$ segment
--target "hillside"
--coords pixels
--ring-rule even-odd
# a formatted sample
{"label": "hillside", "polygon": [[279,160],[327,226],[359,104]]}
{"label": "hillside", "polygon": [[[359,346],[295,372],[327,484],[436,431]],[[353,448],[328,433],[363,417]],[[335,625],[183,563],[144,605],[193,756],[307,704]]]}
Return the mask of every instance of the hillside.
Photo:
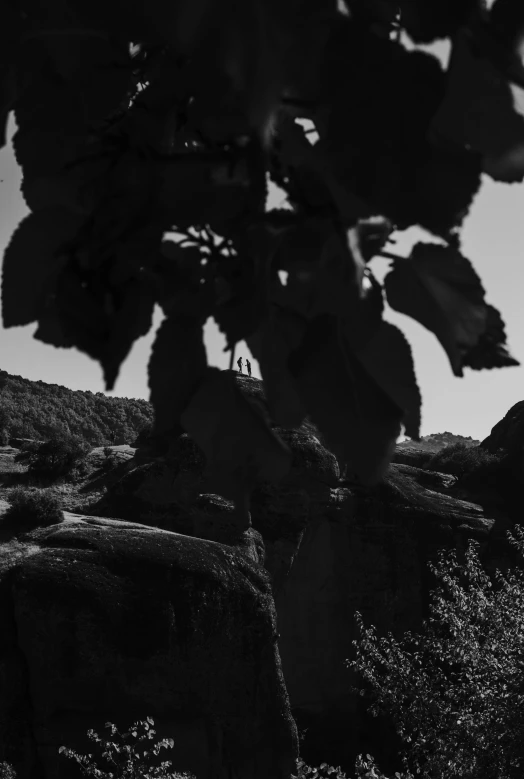
{"label": "hillside", "polygon": [[420,450],[435,452],[447,446],[457,443],[462,443],[474,445],[478,445],[480,441],[446,431],[442,433],[436,433],[421,437],[419,442],[409,439],[397,444],[397,448],[404,449],[415,447]]}
{"label": "hillside", "polygon": [[91,445],[96,446],[112,443],[119,444],[132,443],[143,428],[153,420],[152,406],[146,400],[111,397],[98,393],[71,390],[62,386],[26,379],[0,370],[0,444],[6,444],[13,438],[47,439],[55,430],[62,430],[79,436]]}

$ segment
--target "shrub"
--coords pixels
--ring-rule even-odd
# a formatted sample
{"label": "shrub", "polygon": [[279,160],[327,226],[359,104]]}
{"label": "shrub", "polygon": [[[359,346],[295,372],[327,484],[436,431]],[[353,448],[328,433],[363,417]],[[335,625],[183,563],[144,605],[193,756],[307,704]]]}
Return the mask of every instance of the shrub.
{"label": "shrub", "polygon": [[[297,774],[292,776],[292,779],[348,779],[346,773],[341,770],[340,766],[335,768],[324,763],[317,767],[310,767],[301,759],[297,759]],[[380,770],[375,763],[373,756],[368,754],[364,757],[361,753],[357,758],[355,762],[355,776],[361,779],[388,779]],[[401,774],[397,772],[395,775],[396,779],[413,779],[413,775],[409,773]]]}
{"label": "shrub", "polygon": [[148,716],[145,720],[134,723],[129,730],[121,733],[113,723],[106,723],[106,727],[110,730],[111,740],[105,741],[92,730],[87,731],[88,737],[96,744],[105,765],[101,766],[92,760],[93,754],[82,755],[62,745],[59,749],[59,753],[76,761],[81,768],[83,774],[103,779],[196,779],[193,775],[185,773],[173,773],[169,770],[172,765],[170,761],[163,761],[158,765],[153,765],[161,750],[174,747],[173,739],[164,739],[146,749],[136,747],[141,742],[153,739],[157,732],[153,729],[154,720]]}
{"label": "shrub", "polygon": [[8,763],[4,761],[0,761],[0,779],[16,779],[16,773],[13,767]]}
{"label": "shrub", "polygon": [[111,457],[113,454],[113,450],[111,446],[105,446],[103,449],[104,456],[107,458]]}
{"label": "shrub", "polygon": [[16,487],[10,491],[8,498],[10,505],[4,515],[4,519],[12,521],[22,528],[52,525],[62,520],[64,515],[58,497],[49,490],[41,489],[29,489],[22,487]]}
{"label": "shrub", "polygon": [[469,475],[475,474],[482,478],[500,471],[505,464],[506,454],[501,450],[493,455],[480,446],[468,444],[464,442],[458,442],[445,447],[430,458],[424,467],[429,470],[452,474],[460,478]]}
{"label": "shrub", "polygon": [[[423,776],[437,776],[441,779],[515,779],[522,776],[524,765],[524,571],[521,565],[504,575],[497,571],[492,582],[480,563],[477,543],[470,541],[464,566],[459,566],[455,552],[440,552],[437,565],[429,565],[440,585],[430,595],[430,617],[420,634],[406,633],[399,642],[390,634],[384,638],[378,638],[373,627],[366,628],[359,613],[355,614],[362,638],[355,642],[356,659],[348,662],[368,683],[370,690],[359,691],[371,698],[370,712],[391,717],[400,736],[410,751],[402,756],[405,766],[412,767]],[[520,555],[524,555],[524,531],[516,526],[515,536],[508,532],[510,542]]]}
{"label": "shrub", "polygon": [[34,476],[54,480],[61,477],[72,475],[74,471],[78,469],[80,465],[85,459],[91,447],[77,436],[62,434],[56,436],[45,442],[27,445],[15,458],[16,461],[28,464],[30,473]]}

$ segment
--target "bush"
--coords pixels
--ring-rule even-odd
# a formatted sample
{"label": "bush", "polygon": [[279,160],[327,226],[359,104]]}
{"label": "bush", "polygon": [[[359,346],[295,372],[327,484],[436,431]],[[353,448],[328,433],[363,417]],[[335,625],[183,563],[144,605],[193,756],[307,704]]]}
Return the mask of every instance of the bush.
{"label": "bush", "polygon": [[[404,764],[425,776],[437,776],[441,779],[515,779],[524,773],[524,572],[522,565],[504,575],[497,571],[492,582],[479,561],[477,542],[470,541],[464,566],[459,565],[455,552],[440,552],[437,566],[429,565],[440,585],[430,595],[430,617],[420,634],[406,633],[400,642],[391,635],[378,639],[374,627],[366,628],[359,613],[355,614],[362,638],[355,642],[356,659],[348,662],[368,683],[370,690],[359,691],[371,698],[370,712],[391,717],[400,736],[410,751],[403,754]],[[510,542],[520,555],[524,555],[524,530],[516,526],[515,536],[508,532]]]}
{"label": "bush", "polygon": [[59,749],[59,753],[76,761],[81,768],[83,774],[101,779],[196,779],[193,775],[185,773],[173,773],[169,770],[172,765],[170,761],[163,761],[158,765],[154,765],[155,759],[163,748],[173,748],[174,743],[172,739],[164,739],[146,749],[138,749],[137,744],[154,738],[157,732],[153,729],[154,721],[149,716],[145,720],[134,723],[129,730],[121,733],[113,723],[106,723],[106,728],[110,729],[111,741],[105,741],[92,730],[87,731],[88,737],[96,744],[105,766],[92,761],[93,755],[82,755],[62,745]]}
{"label": "bush", "polygon": [[70,476],[77,470],[86,457],[91,448],[84,440],[77,436],[63,434],[58,435],[43,443],[38,442],[27,446],[15,457],[15,461],[28,464],[31,475],[47,479],[55,480],[61,477]]}
{"label": "bush", "polygon": [[[348,779],[346,773],[342,771],[340,767],[335,768],[323,762],[319,767],[311,767],[305,764],[303,760],[297,759],[297,775],[292,776],[292,779]],[[388,779],[375,764],[373,756],[368,754],[365,758],[360,754],[355,761],[355,776],[361,779]],[[395,774],[396,779],[413,779],[413,775],[409,773],[402,775],[398,773]]]}
{"label": "bush", "polygon": [[458,442],[445,447],[430,458],[424,467],[429,470],[452,474],[460,478],[475,474],[482,478],[489,477],[490,474],[494,474],[503,468],[506,460],[506,454],[501,450],[493,455],[480,446],[468,444],[464,442]]}
{"label": "bush", "polygon": [[18,487],[11,490],[8,498],[10,505],[3,517],[7,520],[14,522],[20,527],[34,527],[51,525],[61,521],[64,515],[59,500],[55,494],[48,490],[42,489],[30,489]]}
{"label": "bush", "polygon": [[12,766],[8,763],[4,761],[0,761],[0,779],[16,779],[16,773]]}
{"label": "bush", "polygon": [[107,458],[111,457],[113,454],[113,448],[110,446],[105,446],[103,449],[104,456]]}

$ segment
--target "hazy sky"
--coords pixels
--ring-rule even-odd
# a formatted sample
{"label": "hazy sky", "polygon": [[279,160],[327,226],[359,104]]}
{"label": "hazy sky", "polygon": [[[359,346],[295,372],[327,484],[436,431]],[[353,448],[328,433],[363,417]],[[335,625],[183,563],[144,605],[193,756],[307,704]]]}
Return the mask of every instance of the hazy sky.
{"label": "hazy sky", "polygon": [[[481,372],[466,369],[464,379],[453,377],[446,355],[433,335],[409,318],[389,310],[386,318],[401,328],[412,345],[417,375],[423,398],[422,435],[446,431],[482,439],[512,405],[524,398],[524,366]],[[514,357],[524,363],[524,297],[523,293],[524,227],[524,186],[495,184],[487,178],[466,221],[463,233],[463,252],[473,263],[485,287],[487,300],[501,311],[507,326],[508,344]],[[100,369],[97,363],[75,350],[56,349],[31,338],[36,325],[21,328],[2,329],[0,340],[0,369],[26,378],[64,385],[73,389],[104,391]],[[27,212],[20,190],[20,173],[9,143],[0,153],[0,250],[2,254],[16,225]],[[148,398],[146,365],[155,329],[161,320],[161,313],[157,312],[154,329],[137,343],[121,370],[114,395]],[[229,363],[229,353],[223,352],[224,340],[211,322],[206,329],[206,344],[210,364],[225,368]],[[414,241],[420,239],[420,230],[397,235],[396,253],[407,252]],[[373,260],[370,266],[381,281],[388,267],[387,260]],[[237,356],[250,356],[245,343],[237,346]],[[15,128],[11,120],[9,140]],[[259,376],[258,366],[254,365],[254,375]]]}

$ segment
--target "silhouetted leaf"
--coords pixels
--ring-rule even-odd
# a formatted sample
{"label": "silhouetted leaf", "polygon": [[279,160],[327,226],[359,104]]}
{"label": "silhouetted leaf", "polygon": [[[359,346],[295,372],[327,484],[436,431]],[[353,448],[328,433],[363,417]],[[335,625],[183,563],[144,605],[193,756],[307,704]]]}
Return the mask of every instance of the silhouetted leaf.
{"label": "silhouetted leaf", "polygon": [[154,301],[152,292],[143,281],[132,279],[120,287],[105,295],[101,295],[95,286],[83,281],[73,268],[69,267],[61,272],[57,280],[56,293],[56,303],[61,329],[66,339],[68,339],[79,349],[100,362],[103,371],[107,389],[112,389],[117,378],[120,366],[128,354],[135,340],[148,332],[151,326]]}
{"label": "silhouetted leaf", "polygon": [[299,346],[306,328],[305,321],[300,317],[278,306],[272,305],[268,316],[261,324],[257,331],[246,339],[248,347],[259,364],[269,409],[273,420],[276,424],[285,428],[299,427],[305,416],[305,412],[290,375],[288,365],[289,353]]}
{"label": "silhouetted leaf", "polygon": [[203,325],[201,320],[196,317],[184,316],[172,316],[164,319],[157,332],[148,365],[150,399],[155,411],[155,433],[164,433],[180,426],[180,416],[189,402],[198,384],[206,374],[207,358],[203,340]]}
{"label": "silhouetted leaf", "polygon": [[505,326],[499,311],[487,303],[487,324],[486,331],[481,335],[478,344],[464,354],[463,365],[476,370],[516,366],[521,364],[509,354],[506,344]]}
{"label": "silhouetted leaf", "polygon": [[394,309],[415,319],[436,335],[448,355],[455,376],[463,376],[464,355],[477,344],[487,325],[487,311],[482,284],[470,262],[456,250],[434,244],[419,244],[415,246],[409,259],[395,262],[394,268],[385,278],[385,286],[388,302]]}
{"label": "silhouetted leaf", "polygon": [[479,51],[479,44],[462,32],[455,37],[449,68],[448,86],[446,96],[433,120],[432,131],[436,139],[441,137],[483,154],[483,170],[497,181],[522,181],[524,177],[524,88],[510,82],[506,74],[488,58],[486,51]]}
{"label": "silhouetted leaf", "polygon": [[29,324],[38,318],[39,309],[48,290],[47,283],[59,269],[62,263],[60,256],[60,249],[76,235],[83,222],[83,218],[63,207],[56,206],[40,210],[25,217],[16,228],[4,253],[2,283],[2,313],[4,327],[9,327]]}
{"label": "silhouetted leaf", "polygon": [[151,290],[142,280],[132,279],[117,289],[114,297],[115,301],[114,310],[109,317],[108,327],[109,333],[100,360],[103,371],[107,389],[112,390],[119,373],[120,367],[128,355],[135,341],[148,333],[152,325],[153,312],[155,301]]}
{"label": "silhouetted leaf", "polygon": [[305,336],[300,346],[291,354],[290,369],[299,395],[313,423],[317,425],[331,451],[367,484],[376,484],[383,476],[388,466],[401,430],[402,410],[390,398],[367,372],[348,346],[335,318],[325,315],[308,322]]}
{"label": "silhouetted leaf", "polygon": [[371,377],[375,380],[377,384],[404,413],[402,420],[406,435],[415,440],[419,440],[420,434],[421,412],[421,398],[415,375],[413,360],[411,349],[404,335],[399,329],[387,322],[382,321],[380,328],[366,344],[364,348],[354,350],[355,355]]}
{"label": "silhouetted leaf", "polygon": [[335,228],[333,221],[327,219],[319,220],[311,219],[289,231],[282,241],[276,260],[278,267],[288,271],[288,277],[286,285],[275,290],[273,298],[276,302],[310,319],[324,313],[345,316],[362,294],[362,282],[365,268],[365,264],[359,250],[358,235],[350,230],[345,234]]}
{"label": "silhouetted leaf", "polygon": [[230,258],[223,257],[216,278],[217,299],[212,314],[220,329],[226,337],[227,348],[231,349],[235,344],[253,334],[267,313],[269,304],[269,290],[271,274],[271,263],[278,239],[272,232],[263,226],[251,229],[246,237],[237,246],[237,254]]}

